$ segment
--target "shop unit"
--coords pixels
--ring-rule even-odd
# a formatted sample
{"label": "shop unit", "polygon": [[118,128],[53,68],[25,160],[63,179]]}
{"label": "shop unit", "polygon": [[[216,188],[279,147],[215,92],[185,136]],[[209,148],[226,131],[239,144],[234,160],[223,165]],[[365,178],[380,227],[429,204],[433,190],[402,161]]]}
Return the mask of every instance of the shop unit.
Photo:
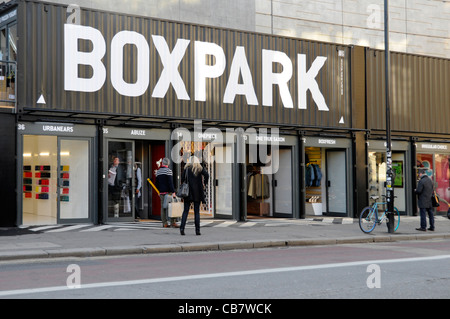
{"label": "shop unit", "polygon": [[305,215],[322,215],[347,217],[353,210],[353,197],[352,192],[353,188],[352,157],[351,139],[331,137],[317,137],[307,136],[303,138],[304,148],[304,182],[305,190],[304,199]]}
{"label": "shop unit", "polygon": [[[171,145],[169,129],[102,126],[103,140],[103,165],[100,169],[104,172],[102,183],[103,188],[102,201],[103,213],[101,218],[104,222],[119,221],[134,221],[137,216],[143,219],[160,218],[161,200],[147,179],[155,183],[155,173],[162,158],[169,157],[169,150]],[[135,190],[140,187],[139,193]]]}
{"label": "shop unit", "polygon": [[440,206],[436,208],[437,212],[445,215],[450,207],[449,205],[450,201],[450,170],[449,166],[450,160],[450,143],[447,141],[417,141],[415,144],[416,156],[415,171],[418,180],[418,175],[417,171],[420,169],[426,169],[426,174],[432,179],[434,186],[436,192],[440,198]]}
{"label": "shop unit", "polygon": [[95,146],[96,138],[96,130],[94,126],[75,125],[66,123],[20,122],[18,126],[18,153],[22,156],[18,157],[17,184],[22,191],[17,200],[18,211],[16,223],[20,225],[68,223],[94,223],[97,196],[96,187],[96,160],[96,150]]}
{"label": "shop unit", "polygon": [[[395,205],[401,214],[404,215],[411,211],[413,192],[409,191],[413,188],[414,183],[411,179],[411,174],[409,174],[412,170],[410,143],[407,141],[392,141],[392,165],[394,172],[394,187]],[[385,195],[386,181],[386,142],[381,140],[370,140],[367,142],[368,148],[368,188],[369,204],[372,205],[374,201],[371,197],[378,195],[381,201]]]}
{"label": "shop unit", "polygon": [[[402,53],[392,52],[391,57],[392,98],[391,105],[392,159],[395,172],[394,186],[395,204],[403,215],[417,215],[417,203],[414,191],[416,187],[418,178],[417,169],[426,168],[434,183],[435,188],[442,200],[440,207],[436,209],[437,214],[448,211],[448,182],[450,174],[448,163],[448,143],[450,136],[448,121],[450,117],[450,96],[447,89],[450,84],[449,70],[450,60]],[[384,95],[380,95],[380,88],[384,88],[384,53],[378,50],[366,49],[366,68],[367,128],[370,133],[368,140],[368,195],[376,194],[380,195],[384,194],[384,174],[386,162],[385,125],[385,116],[379,116],[385,112],[385,104]]]}
{"label": "shop unit", "polygon": [[[246,218],[264,217],[262,216],[273,217],[299,218],[299,202],[298,200],[300,188],[299,169],[300,165],[298,143],[297,136],[281,135],[277,136],[267,135],[267,130],[264,130],[264,134],[255,133],[254,135],[246,135],[245,154],[245,166],[243,171],[245,187],[244,189],[245,195],[240,199],[244,201],[243,205],[246,212]],[[261,143],[263,137],[267,137],[265,141]]]}

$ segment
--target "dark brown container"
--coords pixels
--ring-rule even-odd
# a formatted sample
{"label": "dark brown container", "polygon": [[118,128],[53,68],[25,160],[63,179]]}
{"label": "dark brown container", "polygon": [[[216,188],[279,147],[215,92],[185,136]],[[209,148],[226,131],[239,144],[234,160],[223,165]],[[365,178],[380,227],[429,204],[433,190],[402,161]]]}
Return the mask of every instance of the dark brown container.
{"label": "dark brown container", "polygon": [[[429,57],[391,52],[391,129],[395,131],[446,134],[450,134],[450,60],[441,58]],[[368,129],[385,130],[385,82],[384,51],[366,49],[367,116]]]}
{"label": "dark brown container", "polygon": [[[350,80],[350,47],[346,46],[210,27],[86,9],[81,8],[81,25],[93,27],[101,32],[106,44],[106,53],[102,59],[107,71],[106,80],[101,89],[95,92],[64,91],[64,28],[68,15],[66,6],[21,0],[18,4],[19,46],[18,69],[18,108],[21,113],[35,110],[75,113],[170,119],[200,119],[212,121],[277,125],[297,127],[352,128]],[[110,74],[111,64],[111,41],[114,35],[123,30],[134,31],[144,36],[149,46],[149,85],[145,93],[135,98],[119,94],[111,84]],[[171,51],[178,39],[188,39],[190,43],[178,69],[191,100],[179,100],[171,85],[164,98],[155,98],[151,95],[163,69],[160,57],[152,41],[152,35],[160,35],[164,37]],[[293,100],[293,109],[285,108],[281,101],[278,86],[273,86],[273,106],[262,106],[262,49],[284,52],[292,60],[293,74],[288,87]],[[215,43],[223,49],[226,59],[226,69],[220,77],[206,80],[206,102],[195,101],[194,68],[195,41]],[[248,105],[245,96],[237,95],[233,104],[223,103],[224,92],[227,85],[236,46],[244,47],[259,105]],[[298,108],[298,85],[297,54],[307,55],[306,70],[310,69],[311,65],[317,56],[325,56],[327,60],[315,79],[330,111],[319,111],[309,92],[306,110]],[[136,82],[136,50],[128,44],[125,48],[124,81],[131,83]],[[90,43],[79,43],[79,50],[88,51],[93,49]],[[79,67],[79,75],[89,77],[89,68]],[[47,103],[36,103],[42,94]],[[281,73],[281,67],[274,63],[274,69]]]}

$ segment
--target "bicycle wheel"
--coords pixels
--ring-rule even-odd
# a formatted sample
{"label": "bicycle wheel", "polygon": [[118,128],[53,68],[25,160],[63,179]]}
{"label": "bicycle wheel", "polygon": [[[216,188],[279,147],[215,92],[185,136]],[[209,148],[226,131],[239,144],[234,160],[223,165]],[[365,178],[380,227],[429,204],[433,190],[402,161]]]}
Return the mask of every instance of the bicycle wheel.
{"label": "bicycle wheel", "polygon": [[[394,231],[397,231],[398,227],[399,229],[400,221],[400,214],[397,208],[395,206],[394,209]],[[387,214],[387,210],[383,213]]]}
{"label": "bicycle wheel", "polygon": [[397,231],[398,227],[399,229],[400,221],[400,214],[397,208],[395,206],[394,208],[394,217],[395,215],[394,224],[395,222],[394,227],[394,231]]}
{"label": "bicycle wheel", "polygon": [[363,232],[368,233],[372,232],[376,226],[376,215],[374,211],[373,207],[368,206],[362,210],[359,219],[359,224],[360,228]]}

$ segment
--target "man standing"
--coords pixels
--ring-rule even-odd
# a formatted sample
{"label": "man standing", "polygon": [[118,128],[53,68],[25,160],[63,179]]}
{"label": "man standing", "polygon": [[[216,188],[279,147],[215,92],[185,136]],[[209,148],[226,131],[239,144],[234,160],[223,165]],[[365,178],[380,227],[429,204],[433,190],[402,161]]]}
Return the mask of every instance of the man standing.
{"label": "man standing", "polygon": [[[160,194],[161,206],[161,219],[164,227],[170,227],[168,223],[168,218],[167,213],[168,211],[167,204],[165,208],[164,202],[165,203],[168,203],[168,200],[164,201],[165,197],[171,195],[175,198],[175,191],[173,183],[173,177],[172,170],[168,167],[171,161],[167,158],[163,158],[161,165],[161,167],[157,170],[156,175],[156,180],[155,187],[159,190]],[[172,227],[177,227],[175,222],[175,218],[171,218],[171,223]]]}
{"label": "man standing", "polygon": [[140,209],[141,199],[142,193],[141,195],[142,181],[142,171],[140,167],[140,164],[136,159],[134,168],[136,181],[135,200],[135,217],[136,219],[140,219]]}
{"label": "man standing", "polygon": [[118,218],[119,216],[120,203],[121,189],[122,191],[121,185],[123,182],[123,175],[119,165],[120,163],[119,157],[113,155],[113,161],[108,171],[108,189],[109,213],[109,217],[113,217]]}
{"label": "man standing", "polygon": [[427,223],[426,218],[427,212],[429,218],[430,226],[427,230],[434,231],[434,218],[431,197],[433,193],[433,184],[432,180],[428,177],[426,173],[426,169],[419,169],[419,181],[417,186],[416,193],[418,196],[418,204],[420,211],[420,228],[416,228],[416,230],[421,231],[426,231],[426,227]]}

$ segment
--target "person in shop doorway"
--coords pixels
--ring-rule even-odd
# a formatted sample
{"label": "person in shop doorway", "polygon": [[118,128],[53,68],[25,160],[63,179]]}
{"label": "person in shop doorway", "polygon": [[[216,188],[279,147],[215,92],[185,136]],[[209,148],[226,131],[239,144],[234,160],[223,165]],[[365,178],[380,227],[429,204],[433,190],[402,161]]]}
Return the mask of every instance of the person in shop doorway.
{"label": "person in shop doorway", "polygon": [[200,216],[199,212],[200,208],[200,202],[205,202],[205,197],[203,189],[203,184],[207,185],[209,179],[209,175],[200,163],[199,159],[193,155],[189,160],[182,175],[182,184],[187,178],[187,182],[189,186],[189,196],[184,199],[184,207],[180,229],[180,234],[185,235],[184,231],[191,203],[192,201],[194,205],[194,221],[195,225],[196,235],[201,235],[200,230]]}
{"label": "person in shop doorway", "polygon": [[135,161],[134,169],[135,175],[136,186],[135,195],[135,217],[136,219],[140,219],[140,205],[142,196],[141,192],[142,186],[142,171],[140,167],[140,163],[137,161]]}
{"label": "person in shop doorway", "polygon": [[431,198],[433,191],[433,183],[426,173],[426,169],[419,169],[419,181],[415,192],[418,196],[418,206],[420,210],[420,228],[416,228],[416,230],[421,231],[426,231],[427,227],[426,215],[428,214],[430,226],[428,230],[433,231],[435,230],[433,210]]}
{"label": "person in shop doorway", "polygon": [[113,155],[113,161],[108,171],[108,190],[110,201],[110,209],[112,205],[113,215],[115,218],[119,217],[119,207],[121,191],[121,182],[123,177],[121,173],[119,165],[120,161],[119,157]]}
{"label": "person in shop doorway", "polygon": [[167,205],[169,196],[176,197],[175,192],[173,181],[173,175],[172,171],[169,167],[170,161],[168,158],[163,158],[161,164],[160,168],[156,171],[156,180],[155,187],[159,190],[160,194],[161,206],[161,217],[162,223],[165,228],[172,226],[173,227],[178,227],[176,223],[176,218],[171,218],[170,225],[168,222],[168,209]]}

